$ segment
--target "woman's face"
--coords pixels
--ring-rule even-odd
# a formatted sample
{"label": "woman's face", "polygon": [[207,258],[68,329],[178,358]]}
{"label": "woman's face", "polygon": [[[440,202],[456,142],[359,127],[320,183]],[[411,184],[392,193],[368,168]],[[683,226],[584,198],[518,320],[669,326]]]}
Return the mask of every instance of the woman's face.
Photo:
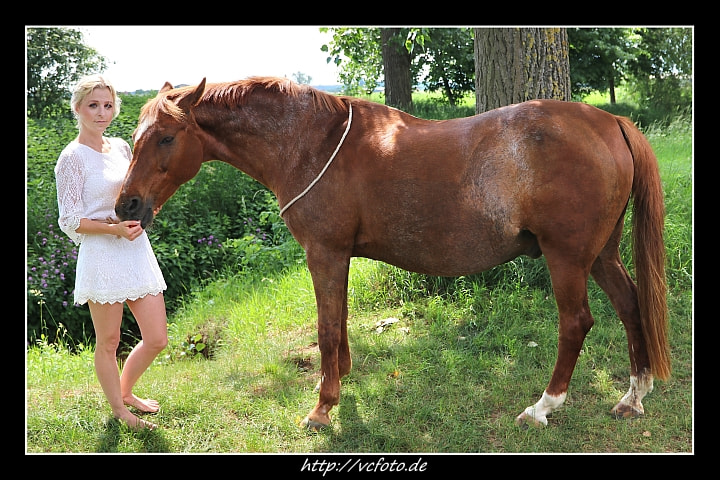
{"label": "woman's face", "polygon": [[108,88],[98,87],[93,90],[80,104],[76,112],[80,121],[80,127],[87,130],[98,132],[102,134],[109,125],[113,119],[115,108],[113,101],[113,96]]}

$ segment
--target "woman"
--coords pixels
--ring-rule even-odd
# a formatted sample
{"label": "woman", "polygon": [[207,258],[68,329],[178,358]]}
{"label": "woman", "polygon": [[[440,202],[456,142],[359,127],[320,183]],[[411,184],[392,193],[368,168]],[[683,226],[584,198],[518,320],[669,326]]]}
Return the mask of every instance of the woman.
{"label": "woman", "polygon": [[[166,311],[163,292],[167,287],[146,233],[137,220],[118,222],[114,212],[114,205],[132,156],[128,143],[124,139],[104,137],[105,130],[119,113],[121,101],[111,83],[100,75],[92,75],[81,79],[72,92],[71,106],[79,132],[77,138],[67,145],[60,155],[55,168],[59,214],[59,226],[79,247],[74,295],[75,303],[80,305],[88,303],[96,338],[94,362],[97,376],[115,418],[125,422],[132,430],[155,429],[156,425],[138,417],[129,410],[128,405],[143,413],[157,412],[160,406],[156,400],[139,398],[133,392],[134,385],[168,343]],[[128,305],[139,326],[142,339],[129,354],[120,375],[116,355],[119,344],[124,302]]]}

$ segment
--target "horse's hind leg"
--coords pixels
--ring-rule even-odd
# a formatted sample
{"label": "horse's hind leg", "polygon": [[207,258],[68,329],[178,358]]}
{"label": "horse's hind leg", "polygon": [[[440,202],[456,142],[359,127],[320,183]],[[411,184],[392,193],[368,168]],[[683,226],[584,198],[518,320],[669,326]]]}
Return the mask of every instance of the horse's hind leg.
{"label": "horse's hind leg", "polygon": [[608,242],[592,266],[591,274],[597,283],[606,293],[623,324],[626,330],[630,363],[630,390],[610,412],[618,418],[639,416],[645,412],[642,403],[643,397],[653,389],[653,377],[651,373],[647,349],[643,335],[638,304],[637,289],[621,260],[618,247],[623,227],[623,219],[621,218]]}
{"label": "horse's hind leg", "polygon": [[559,328],[558,355],[551,379],[540,400],[534,405],[526,408],[516,419],[517,424],[531,423],[547,425],[547,415],[559,408],[564,403],[571,378],[586,335],[594,323],[588,304],[587,291],[588,268],[571,264],[564,260],[562,253],[554,253],[547,251],[546,256],[551,276],[559,314]]}

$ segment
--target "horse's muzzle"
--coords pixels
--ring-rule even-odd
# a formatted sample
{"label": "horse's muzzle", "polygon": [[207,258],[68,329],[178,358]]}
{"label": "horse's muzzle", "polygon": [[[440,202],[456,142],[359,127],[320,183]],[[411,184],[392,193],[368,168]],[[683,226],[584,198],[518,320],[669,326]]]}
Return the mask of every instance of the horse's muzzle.
{"label": "horse's muzzle", "polygon": [[153,209],[148,208],[143,216],[140,221],[141,221],[141,227],[144,229],[151,225],[154,219]]}
{"label": "horse's muzzle", "polygon": [[118,199],[115,206],[115,212],[120,220],[139,220],[141,223],[141,227],[144,229],[152,223],[154,216],[151,205],[147,205],[138,197],[133,197],[126,200]]}

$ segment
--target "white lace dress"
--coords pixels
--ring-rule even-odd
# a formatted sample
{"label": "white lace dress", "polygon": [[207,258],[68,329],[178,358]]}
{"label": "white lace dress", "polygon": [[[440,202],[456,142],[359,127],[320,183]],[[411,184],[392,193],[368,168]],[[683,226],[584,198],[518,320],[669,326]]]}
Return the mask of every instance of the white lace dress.
{"label": "white lace dress", "polygon": [[55,168],[59,213],[58,226],[79,246],[74,295],[75,303],[81,305],[87,302],[112,303],[138,299],[149,294],[156,295],[164,291],[167,287],[148,238],[146,231],[133,241],[107,234],[80,234],[76,232],[82,218],[105,221],[109,219],[117,220],[114,210],[114,205],[129,165],[132,154],[128,143],[120,138],[110,138],[111,148],[109,153],[101,153],[85,145],[73,141],[61,152]]}

